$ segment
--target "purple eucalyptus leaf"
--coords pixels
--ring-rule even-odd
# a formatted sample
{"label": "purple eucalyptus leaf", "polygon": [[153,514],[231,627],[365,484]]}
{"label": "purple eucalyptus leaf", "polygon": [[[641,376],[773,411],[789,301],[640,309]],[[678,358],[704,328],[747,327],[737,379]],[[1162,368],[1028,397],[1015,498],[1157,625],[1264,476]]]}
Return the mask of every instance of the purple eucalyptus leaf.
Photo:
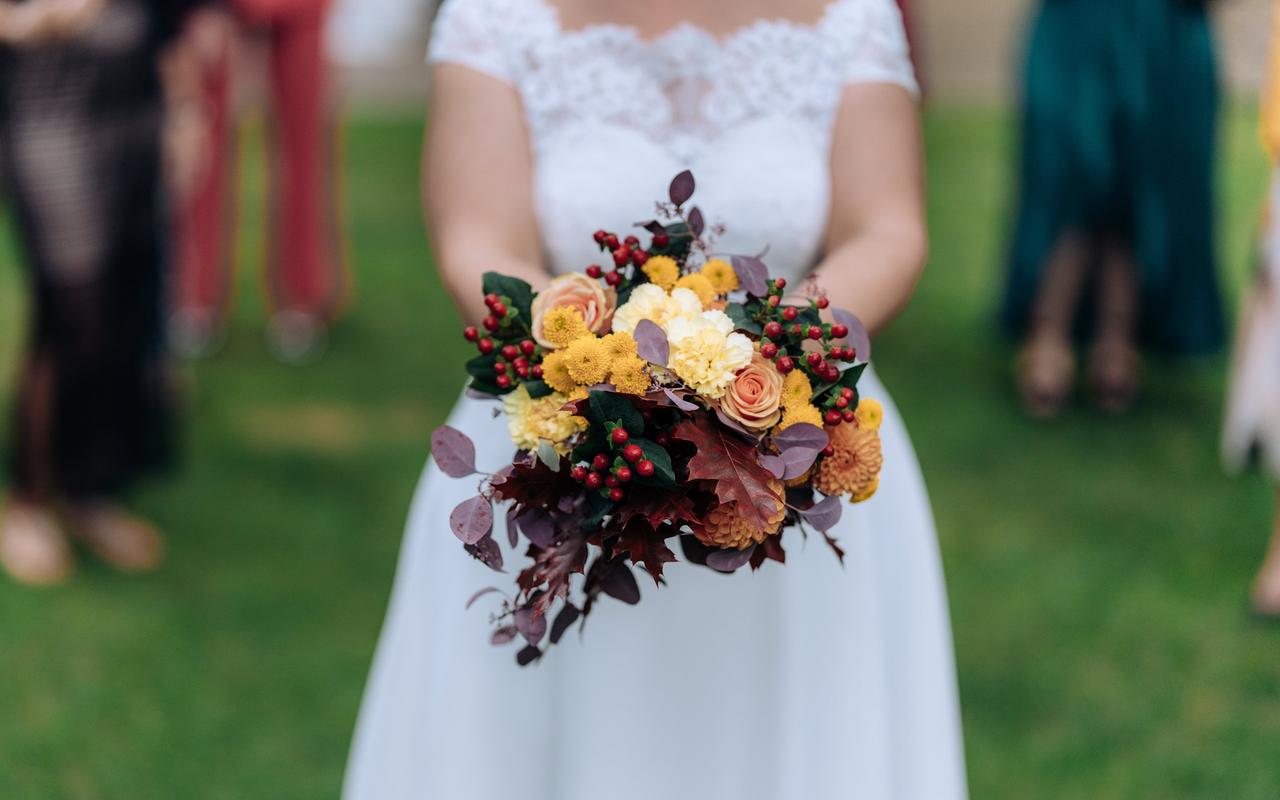
{"label": "purple eucalyptus leaf", "polygon": [[832,496],[825,498],[806,511],[801,512],[801,516],[818,530],[825,533],[835,526],[840,521],[843,511],[843,503],[839,497]]}
{"label": "purple eucalyptus leaf", "polygon": [[529,509],[520,514],[517,518],[517,524],[521,532],[534,544],[540,547],[548,547],[552,545],[556,536],[556,528],[554,520],[550,515],[539,509]]}
{"label": "purple eucalyptus leaf", "polygon": [[514,617],[515,627],[530,645],[538,645],[547,632],[548,626],[545,614],[537,613],[531,608],[526,607],[516,610]]}
{"label": "purple eucalyptus leaf", "polygon": [[828,434],[821,428],[807,423],[800,423],[791,426],[773,438],[774,445],[781,451],[799,447],[804,449],[820,451],[826,447],[830,442]]}
{"label": "purple eucalyptus leaf", "polygon": [[539,442],[537,453],[538,459],[544,464],[553,472],[559,472],[561,464],[561,457],[552,444],[545,440]]}
{"label": "purple eucalyptus leaf", "polygon": [[786,471],[786,465],[782,458],[776,455],[770,454],[766,454],[759,457],[759,464],[780,480],[784,478]]}
{"label": "purple eucalyptus leaf", "polygon": [[601,583],[603,591],[610,596],[629,605],[636,605],[641,599],[639,587],[632,571],[626,564],[619,562],[606,574]]}
{"label": "purple eucalyptus leaf", "polygon": [[488,594],[499,591],[496,587],[487,587],[480,590],[473,595],[468,601],[465,608],[469,610],[475,603],[478,600],[482,597]]}
{"label": "purple eucalyptus leaf", "polygon": [[799,447],[794,447],[783,451],[780,457],[785,466],[783,480],[793,480],[802,476],[810,469],[821,451]]}
{"label": "purple eucalyptus leaf", "polygon": [[662,328],[651,320],[645,319],[638,322],[633,332],[633,337],[636,341],[638,355],[645,360],[658,366],[666,367],[669,357],[669,344],[665,333]]}
{"label": "purple eucalyptus leaf", "polygon": [[508,542],[513,549],[518,545],[517,508],[513,505],[508,508],[506,516],[506,525]]}
{"label": "purple eucalyptus leaf", "polygon": [[837,322],[846,326],[849,331],[846,341],[854,348],[860,361],[867,362],[871,360],[871,344],[868,332],[860,320],[852,313],[842,309],[833,309],[832,316]]}
{"label": "purple eucalyptus leaf", "polygon": [[745,550],[718,550],[709,554],[706,560],[707,566],[719,572],[732,573],[749,562],[755,550],[755,545]]}
{"label": "purple eucalyptus leaf", "polygon": [[672,181],[669,188],[669,197],[672,203],[679,206],[688,200],[693,194],[696,186],[694,178],[692,174],[688,169],[676,175]]}
{"label": "purple eucalyptus leaf", "polygon": [[451,528],[457,537],[466,545],[474,545],[489,535],[493,527],[494,517],[490,501],[482,496],[476,496],[458,505],[450,515]]}
{"label": "purple eucalyptus leaf", "polygon": [[513,641],[518,634],[517,630],[513,624],[496,628],[491,635],[491,644],[497,646],[505,645]]}
{"label": "purple eucalyptus leaf", "polygon": [[690,212],[688,216],[688,224],[695,237],[700,237],[705,229],[705,223],[703,215],[699,208],[695,207]]}
{"label": "purple eucalyptus leaf", "polygon": [[473,441],[460,431],[449,426],[441,426],[432,433],[431,440],[432,454],[439,468],[449,476],[455,478],[465,477],[476,472],[475,462],[476,450]]}
{"label": "purple eucalyptus leaf", "polygon": [[526,666],[542,657],[542,651],[534,645],[528,645],[517,653],[516,659],[519,666]]}
{"label": "purple eucalyptus leaf", "polygon": [[743,289],[749,294],[758,297],[765,297],[768,293],[768,270],[764,263],[758,258],[750,256],[731,256],[731,263]]}
{"label": "purple eucalyptus leaf", "polygon": [[493,400],[498,399],[496,395],[483,392],[470,387],[468,387],[464,393],[468,398],[483,400]]}
{"label": "purple eucalyptus leaf", "polygon": [[684,398],[669,388],[664,388],[665,394],[678,409],[687,412],[691,412],[696,411],[700,406]]}
{"label": "purple eucalyptus leaf", "polygon": [[465,545],[464,549],[475,558],[496,572],[503,572],[503,556],[499,545],[491,536],[487,536],[473,545]]}
{"label": "purple eucalyptus leaf", "polygon": [[579,618],[581,614],[580,610],[572,604],[567,603],[556,617],[551,627],[550,636],[550,640],[552,644],[558,643],[564,634]]}
{"label": "purple eucalyptus leaf", "polygon": [[666,232],[665,226],[660,222],[656,220],[650,220],[650,221],[640,224],[640,227],[655,235]]}

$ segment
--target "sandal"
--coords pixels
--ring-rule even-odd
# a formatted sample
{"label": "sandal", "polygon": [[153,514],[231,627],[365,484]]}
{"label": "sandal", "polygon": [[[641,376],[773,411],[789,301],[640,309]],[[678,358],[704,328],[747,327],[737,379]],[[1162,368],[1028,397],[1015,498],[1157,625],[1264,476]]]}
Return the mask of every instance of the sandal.
{"label": "sandal", "polygon": [[1017,360],[1018,388],[1025,408],[1031,416],[1040,419],[1050,419],[1060,414],[1072,392],[1077,368],[1075,355],[1069,343],[1054,337],[1041,336],[1030,340],[1024,347]]}
{"label": "sandal", "polygon": [[51,586],[64,583],[74,571],[74,555],[54,513],[50,510],[40,506],[11,502],[0,517],[0,563],[15,580],[27,586]]}
{"label": "sandal", "polygon": [[1118,338],[1109,338],[1096,343],[1091,356],[1090,369],[1090,385],[1095,403],[1100,410],[1110,414],[1124,414],[1131,410],[1139,394],[1141,361],[1136,347],[1129,341]]}
{"label": "sandal", "polygon": [[163,562],[166,550],[164,541],[159,532],[153,525],[109,502],[94,501],[75,504],[66,510],[65,516],[70,533],[98,558],[112,567],[127,573],[140,573],[153,571]]}

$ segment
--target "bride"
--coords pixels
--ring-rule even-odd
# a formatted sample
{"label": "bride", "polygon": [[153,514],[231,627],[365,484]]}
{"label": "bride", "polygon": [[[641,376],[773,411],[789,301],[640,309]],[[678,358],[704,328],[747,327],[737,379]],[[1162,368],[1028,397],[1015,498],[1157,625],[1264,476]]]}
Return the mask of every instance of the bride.
{"label": "bride", "polygon": [[[883,387],[870,372],[860,389],[885,403],[883,488],[872,501],[847,510],[835,534],[849,554],[843,568],[823,545],[790,538],[788,563],[726,576],[681,564],[634,609],[607,599],[595,610],[582,638],[572,634],[537,664],[520,670],[508,649],[489,646],[485,602],[466,612],[465,600],[493,574],[466,556],[450,531],[447,515],[476,488],[428,467],[413,505],[394,593],[359,720],[345,787],[346,800],[635,800],[659,797],[677,800],[957,800],[967,793],[947,607],[929,502],[908,436]],[[911,296],[926,257],[917,95],[899,13],[892,0],[653,0],[447,0],[430,45],[434,101],[425,152],[426,202],[438,262],[446,287],[471,322],[480,311],[481,273],[493,269],[543,286],[552,273],[581,269],[599,258],[591,233],[598,228],[623,231],[648,214],[674,174],[690,167],[698,178],[697,205],[728,229],[717,246],[727,252],[764,253],[772,272],[798,286],[815,273],[837,307],[851,308],[874,331],[887,327]],[[483,470],[510,462],[511,444],[490,403],[463,398],[448,422],[476,440]]]}

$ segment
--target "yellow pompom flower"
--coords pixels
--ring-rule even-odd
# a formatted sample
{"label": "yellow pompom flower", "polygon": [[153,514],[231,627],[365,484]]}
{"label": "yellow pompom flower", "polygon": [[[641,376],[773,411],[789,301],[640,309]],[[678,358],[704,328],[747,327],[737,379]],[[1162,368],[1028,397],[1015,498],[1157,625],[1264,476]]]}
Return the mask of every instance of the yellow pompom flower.
{"label": "yellow pompom flower", "polygon": [[603,337],[602,341],[608,353],[611,363],[637,356],[637,343],[630,333],[613,333]]}
{"label": "yellow pompom flower", "polygon": [[870,430],[879,430],[884,418],[884,410],[882,405],[876,400],[869,398],[861,398],[856,410],[856,420],[858,428]]}
{"label": "yellow pompom flower", "polygon": [[635,355],[615,360],[612,364],[610,371],[609,380],[619,392],[627,394],[642,395],[647,392],[651,384],[651,379],[647,367],[647,363]]}
{"label": "yellow pompom flower", "polygon": [[603,342],[592,335],[573,340],[564,351],[566,367],[570,376],[576,384],[589,386],[603,382],[609,371],[610,361],[608,352]]}
{"label": "yellow pompom flower", "polygon": [[784,409],[810,405],[812,397],[812,387],[808,376],[799,369],[787,373],[783,385],[781,403]]}
{"label": "yellow pompom flower", "polygon": [[563,348],[569,345],[572,341],[591,334],[579,309],[569,306],[559,306],[547,312],[543,319],[542,334],[546,341],[556,348]]}
{"label": "yellow pompom flower", "polygon": [[563,351],[555,351],[545,355],[541,363],[543,379],[554,391],[567,394],[573,392],[577,387],[577,383],[569,373],[565,355]]}
{"label": "yellow pompom flower", "polygon": [[708,279],[716,293],[722,295],[727,294],[739,288],[739,279],[730,263],[721,259],[712,259],[703,266],[700,273]]}
{"label": "yellow pompom flower", "polygon": [[649,258],[641,269],[651,282],[667,291],[675,286],[679,277],[679,265],[673,258],[663,255],[657,255]]}
{"label": "yellow pompom flower", "polygon": [[806,423],[819,427],[823,427],[823,417],[821,412],[808,402],[784,407],[783,418],[775,430],[780,432],[796,424]]}
{"label": "yellow pompom flower", "polygon": [[562,455],[569,453],[569,439],[587,427],[587,420],[563,410],[568,398],[561,394],[553,394],[537,399],[531,398],[526,387],[522,384],[503,398],[503,406],[512,440],[520,450],[535,451],[543,441],[549,443]]}
{"label": "yellow pompom flower", "polygon": [[694,292],[705,309],[716,300],[717,293],[711,281],[704,275],[700,273],[692,273],[679,278],[676,283],[676,288],[685,288]]}

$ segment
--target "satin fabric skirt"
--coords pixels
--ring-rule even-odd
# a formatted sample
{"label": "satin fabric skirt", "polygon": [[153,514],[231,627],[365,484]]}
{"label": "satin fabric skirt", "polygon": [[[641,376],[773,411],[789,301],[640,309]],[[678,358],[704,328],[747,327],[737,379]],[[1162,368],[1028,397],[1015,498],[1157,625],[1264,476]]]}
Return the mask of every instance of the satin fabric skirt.
{"label": "satin fabric skirt", "polygon": [[[966,796],[960,721],[946,596],[928,496],[903,423],[873,374],[868,373],[863,392],[885,402],[885,470],[877,497],[847,512],[833,533],[849,553],[843,568],[824,542],[787,533],[788,563],[726,576],[686,564],[670,564],[661,590],[640,573],[643,601],[633,608],[607,598],[594,610],[581,637],[575,628],[538,663],[523,670],[514,664],[515,646],[496,648],[488,644],[490,595],[467,612],[463,606],[474,591],[491,584],[506,589],[514,575],[496,575],[464,554],[448,525],[449,511],[476,491],[475,479],[453,480],[428,465],[413,505],[389,612],[366,691],[347,774],[345,800],[651,800],[657,796],[674,800],[959,800]],[[494,403],[463,399],[449,421],[475,439],[485,469],[496,469],[513,454],[503,420],[493,418]],[[516,569],[523,556],[507,551],[507,569]]]}

